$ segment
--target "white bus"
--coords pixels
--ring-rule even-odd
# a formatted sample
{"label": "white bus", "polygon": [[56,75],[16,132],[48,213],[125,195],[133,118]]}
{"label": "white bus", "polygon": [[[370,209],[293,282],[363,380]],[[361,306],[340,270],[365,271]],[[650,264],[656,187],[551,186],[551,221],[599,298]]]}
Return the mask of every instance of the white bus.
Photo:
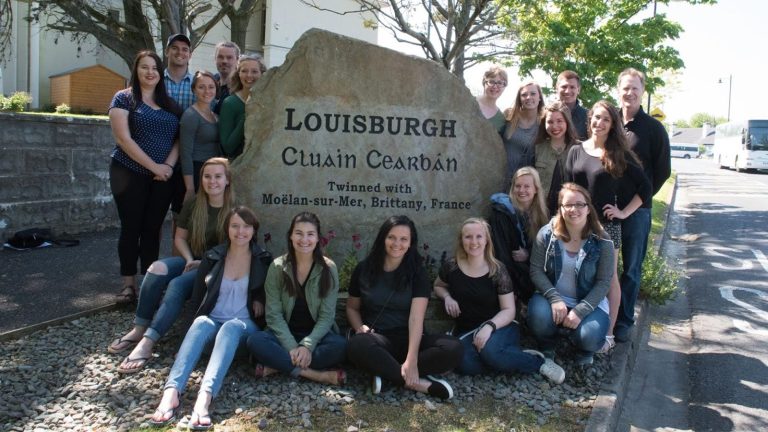
{"label": "white bus", "polygon": [[746,120],[717,125],[713,153],[714,161],[722,168],[733,168],[739,171],[746,170],[753,171],[759,169],[768,169],[768,120]]}
{"label": "white bus", "polygon": [[698,156],[699,150],[698,145],[692,144],[672,143],[670,146],[671,153],[671,157],[678,157],[686,159],[694,158]]}

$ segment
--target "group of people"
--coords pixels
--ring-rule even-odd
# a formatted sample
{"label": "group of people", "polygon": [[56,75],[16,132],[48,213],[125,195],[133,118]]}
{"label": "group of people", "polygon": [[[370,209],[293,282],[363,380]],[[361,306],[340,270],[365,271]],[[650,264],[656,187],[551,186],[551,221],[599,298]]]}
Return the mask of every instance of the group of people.
{"label": "group of people", "polygon": [[[121,225],[118,249],[123,286],[118,302],[129,303],[135,301],[138,295],[136,280],[138,261],[140,274],[147,273],[150,264],[158,259],[161,227],[169,206],[176,216],[186,213],[188,218],[191,206],[201,182],[202,165],[212,157],[224,157],[231,160],[242,152],[244,144],[245,103],[253,86],[266,69],[259,56],[239,55],[239,48],[232,42],[218,43],[215,52],[217,74],[202,70],[192,74],[189,70],[191,47],[189,37],[180,34],[169,37],[166,48],[166,65],[156,53],[146,50],[138,53],[133,64],[128,88],[116,93],[109,107],[110,123],[117,145],[111,155],[110,184]],[[186,241],[188,228],[176,229],[180,220],[174,219],[174,249],[192,266],[190,250],[177,249],[177,243]]]}
{"label": "group of people", "polygon": [[[651,224],[652,197],[660,189],[671,173],[669,138],[663,126],[643,111],[641,101],[645,85],[645,74],[630,67],[619,74],[617,88],[619,108],[605,100],[597,101],[588,112],[578,101],[582,81],[576,72],[565,70],[556,79],[557,100],[545,106],[540,86],[532,81],[523,82],[519,87],[512,107],[503,112],[495,105],[507,84],[506,71],[493,66],[483,77],[483,94],[477,98],[481,113],[500,133],[506,153],[507,172],[511,182],[509,194],[494,194],[491,198],[491,229],[499,258],[506,265],[521,304],[526,305],[528,325],[546,355],[551,356],[551,337],[557,334],[557,326],[574,329],[570,336],[582,350],[579,363],[591,364],[593,352],[604,352],[629,339]],[[588,219],[579,243],[575,240],[568,223]],[[603,240],[611,240],[610,263],[605,262]],[[598,278],[587,284],[583,277]],[[617,268],[621,253],[623,269]],[[597,260],[590,263],[590,254]]]}
{"label": "group of people", "polygon": [[[239,56],[238,46],[226,41],[215,46],[217,75],[206,71],[188,72],[191,44],[185,35],[173,35],[166,45],[167,68],[155,52],[139,51],[133,65],[129,88],[116,93],[108,112],[117,145],[112,153],[110,181],[121,224],[118,252],[124,287],[118,298],[125,302],[138,301],[132,328],[107,346],[110,353],[126,355],[116,369],[124,375],[141,371],[151,359],[154,347],[186,310],[195,312],[182,323],[186,331],[151,422],[163,426],[177,420],[189,376],[207,346],[213,346],[190,418],[189,428],[202,431],[212,426],[209,409],[239,348],[247,348],[255,362],[254,374],[259,380],[278,373],[331,385],[343,385],[348,377],[341,366],[346,361],[370,375],[373,394],[389,383],[448,400],[454,391],[442,375],[450,370],[469,375],[487,371],[539,373],[554,383],[563,383],[566,373],[555,361],[556,336],[566,332],[577,348],[577,364],[590,365],[595,352],[608,350],[629,336],[650,223],[650,199],[669,175],[669,147],[665,131],[639,107],[645,76],[631,68],[619,75],[621,111],[605,101],[597,102],[589,113],[579,105],[580,78],[572,71],[563,72],[556,82],[561,101],[544,106],[540,86],[530,81],[520,86],[513,107],[503,113],[495,104],[507,84],[507,73],[496,67],[484,74],[484,94],[477,98],[481,112],[501,134],[507,154],[510,192],[492,195],[490,219],[469,218],[459,228],[453,257],[441,265],[437,279],[431,282],[417,249],[418,237],[415,222],[406,216],[391,216],[383,222],[366,258],[357,265],[351,277],[346,313],[349,331],[342,336],[335,320],[339,278],[335,263],[322,252],[320,219],[309,211],[295,215],[286,234],[287,252],[277,258],[257,244],[259,221],[254,211],[237,203],[229,161],[243,151],[245,105],[265,67],[257,56]],[[449,334],[427,334],[423,326],[430,296],[435,295],[456,323]],[[162,224],[169,207],[174,211],[173,257],[158,259]],[[539,350],[521,348],[521,333],[526,327],[537,341]],[[619,249],[623,255],[623,275],[617,269]],[[145,274],[137,291],[136,274]]]}

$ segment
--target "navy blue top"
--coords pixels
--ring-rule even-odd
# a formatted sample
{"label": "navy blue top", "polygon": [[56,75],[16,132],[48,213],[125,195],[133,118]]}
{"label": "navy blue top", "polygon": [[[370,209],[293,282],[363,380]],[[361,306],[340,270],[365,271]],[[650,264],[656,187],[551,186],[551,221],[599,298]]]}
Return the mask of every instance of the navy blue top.
{"label": "navy blue top", "polygon": [[[132,95],[130,87],[116,93],[108,109],[116,108],[123,109],[129,112],[128,124],[131,137],[146,154],[156,163],[164,163],[170,153],[179,128],[179,118],[172,113],[161,109],[155,110],[143,102],[139,103],[132,112]],[[126,167],[140,174],[153,175],[152,172],[128,156],[117,144],[111,154],[112,158]]]}

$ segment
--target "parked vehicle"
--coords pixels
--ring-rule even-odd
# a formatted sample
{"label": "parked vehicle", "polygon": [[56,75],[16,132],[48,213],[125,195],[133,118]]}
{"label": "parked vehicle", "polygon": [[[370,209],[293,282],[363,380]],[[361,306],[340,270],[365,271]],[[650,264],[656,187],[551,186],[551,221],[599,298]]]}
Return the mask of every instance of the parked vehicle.
{"label": "parked vehicle", "polygon": [[768,169],[768,120],[751,119],[744,121],[736,121],[718,125],[716,129],[715,142],[713,150],[715,162],[722,168],[733,168],[739,171],[745,170],[752,171],[759,169]]}
{"label": "parked vehicle", "polygon": [[680,144],[674,143],[670,145],[671,157],[678,157],[682,158],[687,159],[698,157],[699,153],[698,145],[694,144]]}

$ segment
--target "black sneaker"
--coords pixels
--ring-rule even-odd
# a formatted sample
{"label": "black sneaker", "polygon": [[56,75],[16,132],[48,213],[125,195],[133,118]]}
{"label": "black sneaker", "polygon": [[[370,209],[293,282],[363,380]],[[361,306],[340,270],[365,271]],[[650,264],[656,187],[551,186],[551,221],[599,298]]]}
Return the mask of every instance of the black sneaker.
{"label": "black sneaker", "polygon": [[372,394],[378,394],[381,392],[382,388],[382,381],[380,377],[376,375],[372,376],[371,385]]}
{"label": "black sneaker", "polygon": [[428,389],[428,394],[442,399],[451,399],[453,396],[453,390],[451,386],[445,380],[435,377],[431,375],[427,375],[426,378],[428,380],[432,383]]}

